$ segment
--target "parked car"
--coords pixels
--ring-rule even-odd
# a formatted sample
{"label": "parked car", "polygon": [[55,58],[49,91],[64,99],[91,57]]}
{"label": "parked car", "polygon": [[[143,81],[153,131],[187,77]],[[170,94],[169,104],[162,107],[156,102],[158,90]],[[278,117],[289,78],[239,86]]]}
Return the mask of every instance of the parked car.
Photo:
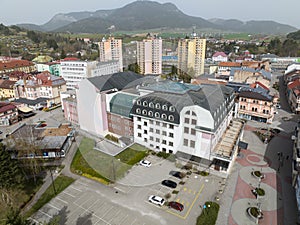
{"label": "parked car", "polygon": [[160,206],[164,205],[165,201],[164,199],[158,196],[152,195],[150,197],[149,195],[148,201],[152,203]]}
{"label": "parked car", "polygon": [[184,207],[181,203],[173,201],[169,202],[169,206],[168,204],[169,207],[179,211],[181,211],[185,208]]}
{"label": "parked car", "polygon": [[181,179],[186,175],[184,173],[177,171],[171,171],[170,170],[169,175],[171,175],[177,178]]}
{"label": "parked car", "polygon": [[141,160],[139,164],[146,167],[150,167],[151,166],[151,162],[147,160]]}
{"label": "parked car", "polygon": [[163,180],[161,184],[168,187],[172,188],[176,188],[177,187],[177,183],[173,181],[169,180]]}

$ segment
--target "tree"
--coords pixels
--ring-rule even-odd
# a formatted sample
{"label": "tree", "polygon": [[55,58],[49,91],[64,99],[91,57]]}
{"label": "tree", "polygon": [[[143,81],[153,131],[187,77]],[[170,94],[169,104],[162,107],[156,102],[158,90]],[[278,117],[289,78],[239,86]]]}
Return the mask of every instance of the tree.
{"label": "tree", "polygon": [[54,50],[58,49],[58,47],[57,42],[53,39],[49,39],[45,42],[47,43],[47,47],[49,48],[53,48]]}
{"label": "tree", "polygon": [[7,215],[6,216],[6,220],[5,224],[8,225],[33,225],[36,223],[34,223],[29,220],[25,219],[25,217],[21,215],[20,210],[18,209],[11,208]]}

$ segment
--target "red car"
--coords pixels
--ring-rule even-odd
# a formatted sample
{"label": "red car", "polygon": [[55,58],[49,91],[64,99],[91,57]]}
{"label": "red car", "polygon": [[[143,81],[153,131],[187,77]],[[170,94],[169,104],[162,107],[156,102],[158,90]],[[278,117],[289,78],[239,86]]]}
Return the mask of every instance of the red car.
{"label": "red car", "polygon": [[170,202],[169,203],[169,207],[179,211],[181,211],[185,208],[184,207],[181,203],[173,201],[172,201]]}

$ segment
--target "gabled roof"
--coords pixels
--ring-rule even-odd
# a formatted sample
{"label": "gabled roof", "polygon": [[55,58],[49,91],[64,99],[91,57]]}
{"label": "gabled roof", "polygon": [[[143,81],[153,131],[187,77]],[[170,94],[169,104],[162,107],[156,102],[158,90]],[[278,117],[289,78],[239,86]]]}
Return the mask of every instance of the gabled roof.
{"label": "gabled roof", "polygon": [[25,60],[12,60],[8,61],[0,61],[0,70],[11,69],[23,67],[34,66],[33,62]]}
{"label": "gabled roof", "polygon": [[241,65],[241,63],[237,62],[221,62],[217,65],[220,67],[240,67]]}
{"label": "gabled roof", "polygon": [[16,81],[6,80],[0,80],[0,88],[7,89],[13,89],[14,87],[14,83],[15,85]]}
{"label": "gabled roof", "polygon": [[247,90],[242,91],[239,93],[239,97],[243,97],[248,98],[260,100],[271,102],[273,101],[273,96],[272,96],[268,94],[262,89],[249,89]]}
{"label": "gabled roof", "polygon": [[9,102],[0,102],[0,113],[7,112],[5,111],[11,110],[16,108],[16,106]]}
{"label": "gabled roof", "polygon": [[216,57],[220,56],[225,57],[229,57],[223,52],[218,52],[214,53],[215,54],[211,57]]}
{"label": "gabled roof", "polygon": [[294,89],[296,87],[300,87],[300,79],[296,79],[298,80],[295,80],[291,82],[288,83],[288,89]]}
{"label": "gabled roof", "polygon": [[97,77],[88,78],[87,80],[91,82],[100,92],[114,89],[121,90],[124,88],[128,88],[136,85],[135,81],[144,77],[144,76],[138,74],[130,71],[126,72],[121,72],[110,75],[96,76]]}

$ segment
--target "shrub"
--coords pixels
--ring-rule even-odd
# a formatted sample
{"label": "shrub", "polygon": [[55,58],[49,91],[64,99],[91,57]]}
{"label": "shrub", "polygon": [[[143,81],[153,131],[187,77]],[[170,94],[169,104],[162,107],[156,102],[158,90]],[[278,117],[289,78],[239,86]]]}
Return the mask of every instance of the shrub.
{"label": "shrub", "polygon": [[180,192],[178,190],[174,190],[173,189],[172,194],[178,194]]}
{"label": "shrub", "polygon": [[179,183],[180,185],[184,185],[186,183],[184,181],[180,181]]}
{"label": "shrub", "polygon": [[182,167],[184,168],[182,169],[191,170],[192,168],[193,167],[191,163],[188,163]]}
{"label": "shrub", "polygon": [[169,199],[171,196],[170,192],[169,194],[168,192],[165,196],[166,199]]}

